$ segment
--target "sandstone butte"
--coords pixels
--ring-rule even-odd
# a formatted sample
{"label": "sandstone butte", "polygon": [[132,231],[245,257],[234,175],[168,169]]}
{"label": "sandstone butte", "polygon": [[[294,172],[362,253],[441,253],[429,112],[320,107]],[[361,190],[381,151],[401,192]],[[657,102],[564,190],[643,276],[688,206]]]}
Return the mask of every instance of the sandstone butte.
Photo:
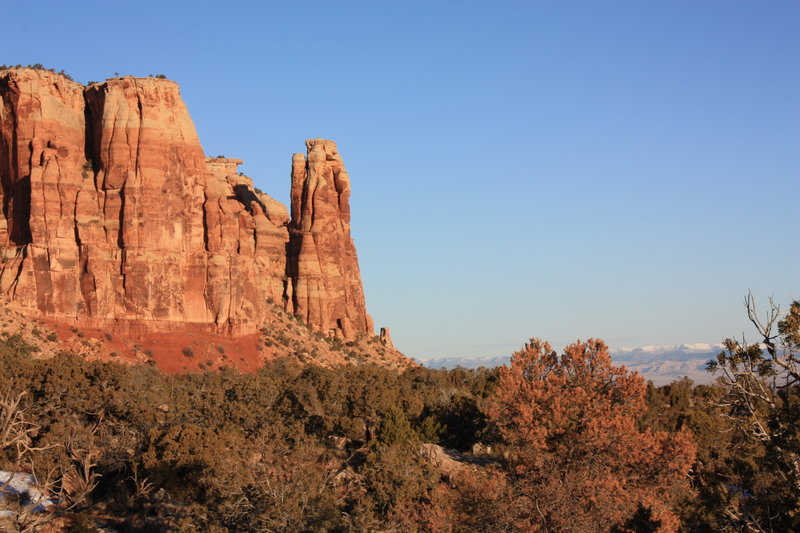
{"label": "sandstone butte", "polygon": [[20,68],[0,71],[0,202],[0,294],[11,306],[29,316],[81,327],[99,328],[128,336],[175,331],[188,325],[231,336],[254,334],[278,305],[322,333],[349,340],[361,334],[375,335],[372,320],[367,313],[355,247],[350,234],[350,182],[335,142],[321,139],[306,140],[307,154],[294,154],[291,169],[291,215],[282,203],[255,189],[250,178],[237,172],[240,159],[206,158],[177,84],[166,79],[123,77],[85,86],[48,71]]}

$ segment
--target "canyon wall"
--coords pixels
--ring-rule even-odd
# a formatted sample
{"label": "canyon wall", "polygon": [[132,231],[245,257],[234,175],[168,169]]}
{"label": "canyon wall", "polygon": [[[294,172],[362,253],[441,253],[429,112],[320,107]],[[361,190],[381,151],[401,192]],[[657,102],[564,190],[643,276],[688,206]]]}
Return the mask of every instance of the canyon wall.
{"label": "canyon wall", "polygon": [[98,327],[129,334],[175,330],[188,323],[203,325],[216,332],[238,335],[255,332],[278,303],[320,331],[349,338],[374,329],[366,312],[356,256],[349,230],[349,181],[333,141],[308,140],[308,159],[295,155],[292,168],[292,219],[284,205],[254,188],[251,179],[237,172],[240,159],[206,158],[176,83],[164,79],[123,77],[85,87],[49,71],[27,69],[0,70],[0,293],[15,307],[34,317],[47,317],[84,327]]}

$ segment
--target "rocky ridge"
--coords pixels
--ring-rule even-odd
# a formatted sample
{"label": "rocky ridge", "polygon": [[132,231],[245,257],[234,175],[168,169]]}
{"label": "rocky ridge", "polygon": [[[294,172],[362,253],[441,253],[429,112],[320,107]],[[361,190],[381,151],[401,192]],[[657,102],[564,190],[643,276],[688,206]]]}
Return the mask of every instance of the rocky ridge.
{"label": "rocky ridge", "polygon": [[292,161],[291,218],[285,205],[254,188],[252,179],[238,172],[239,159],[206,158],[177,84],[166,79],[127,77],[114,78],[87,87],[48,71],[23,68],[0,71],[0,293],[25,316],[133,336],[175,331],[190,326],[215,334],[234,336],[254,335],[280,311],[299,318],[324,337],[348,340],[375,335],[371,318],[367,314],[355,248],[350,236],[349,179],[334,141],[319,139],[306,141],[307,155],[295,154]]}

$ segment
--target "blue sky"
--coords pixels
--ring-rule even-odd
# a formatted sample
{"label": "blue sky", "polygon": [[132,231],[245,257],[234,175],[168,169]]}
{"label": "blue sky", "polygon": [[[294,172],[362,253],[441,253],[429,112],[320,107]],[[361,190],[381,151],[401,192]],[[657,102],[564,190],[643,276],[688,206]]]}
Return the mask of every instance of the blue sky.
{"label": "blue sky", "polygon": [[414,358],[505,355],[534,335],[562,345],[579,338],[602,337],[613,347],[720,341],[723,337],[750,332],[740,303],[749,288],[762,301],[772,295],[785,306],[800,293],[800,3],[740,1],[374,2],[39,2],[35,14],[26,2],[3,2],[4,42],[0,63],[45,63],[85,82],[122,74],[164,74],[179,83],[207,154],[242,158],[256,185],[282,201],[288,200],[291,153],[302,151],[304,138],[321,137],[337,140],[352,179],[353,227],[369,308],[378,325],[390,325],[396,346]]}

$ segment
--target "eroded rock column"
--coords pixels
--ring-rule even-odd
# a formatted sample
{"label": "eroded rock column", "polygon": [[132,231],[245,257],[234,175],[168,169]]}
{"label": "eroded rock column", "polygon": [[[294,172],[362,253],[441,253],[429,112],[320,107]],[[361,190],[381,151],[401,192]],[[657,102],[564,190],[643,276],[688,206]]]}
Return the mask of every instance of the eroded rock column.
{"label": "eroded rock column", "polygon": [[292,161],[292,172],[290,240],[287,267],[286,305],[288,311],[298,314],[309,324],[326,333],[335,333],[347,338],[353,338],[360,332],[374,333],[372,321],[367,312],[355,247],[350,235],[350,180],[334,141],[319,139],[306,140],[307,155],[295,154]]}

